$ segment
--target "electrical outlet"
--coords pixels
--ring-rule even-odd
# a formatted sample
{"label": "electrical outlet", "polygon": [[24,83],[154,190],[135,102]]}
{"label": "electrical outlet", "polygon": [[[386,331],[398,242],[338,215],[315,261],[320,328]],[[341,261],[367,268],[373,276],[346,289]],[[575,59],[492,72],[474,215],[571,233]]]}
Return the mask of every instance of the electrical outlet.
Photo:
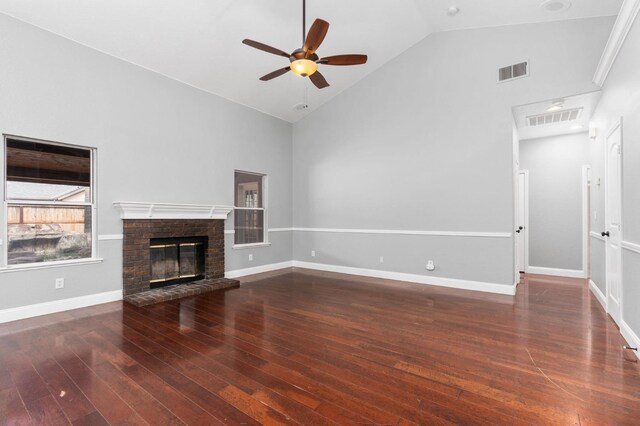
{"label": "electrical outlet", "polygon": [[426,267],[426,270],[430,271],[434,271],[435,270],[435,266],[433,261],[432,260],[428,260]]}
{"label": "electrical outlet", "polygon": [[384,257],[382,256],[380,256],[379,261],[380,263],[384,263]]}
{"label": "electrical outlet", "polygon": [[55,287],[56,289],[60,289],[64,288],[64,278],[56,278],[55,281]]}
{"label": "electrical outlet", "polygon": [[311,256],[314,257],[316,256],[316,254],[315,250],[312,250],[311,252]]}
{"label": "electrical outlet", "polygon": [[248,256],[248,260],[251,261],[253,261],[253,254],[249,254]]}

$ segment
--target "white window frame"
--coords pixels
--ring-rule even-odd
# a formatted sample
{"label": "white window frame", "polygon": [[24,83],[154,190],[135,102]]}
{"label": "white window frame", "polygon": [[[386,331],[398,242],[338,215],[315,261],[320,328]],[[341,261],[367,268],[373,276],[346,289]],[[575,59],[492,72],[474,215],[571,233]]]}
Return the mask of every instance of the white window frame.
{"label": "white window frame", "polygon": [[[266,247],[271,245],[268,239],[269,234],[268,229],[268,175],[263,173],[253,172],[242,170],[234,170],[234,183],[233,187],[234,195],[234,210],[242,210],[263,211],[263,242],[255,243],[235,244],[235,234],[236,230],[235,215],[234,216],[234,242],[233,249],[241,249],[261,247]],[[240,173],[262,177],[262,207],[260,208],[237,207],[235,201],[237,189],[235,182],[235,173]]]}
{"label": "white window frame", "polygon": [[[2,145],[0,152],[4,165],[3,170],[3,207],[2,240],[0,244],[3,248],[0,268],[0,272],[48,268],[79,264],[96,263],[103,261],[98,255],[97,232],[97,212],[96,205],[97,195],[96,172],[96,148],[20,136],[9,134],[2,134]],[[7,168],[6,153],[7,139],[38,143],[86,150],[90,151],[90,177],[91,199],[87,202],[66,202],[8,199],[7,182]],[[42,262],[22,263],[9,266],[8,259],[9,242],[8,237],[8,208],[13,205],[41,205],[64,206],[91,206],[91,256],[86,258]]]}

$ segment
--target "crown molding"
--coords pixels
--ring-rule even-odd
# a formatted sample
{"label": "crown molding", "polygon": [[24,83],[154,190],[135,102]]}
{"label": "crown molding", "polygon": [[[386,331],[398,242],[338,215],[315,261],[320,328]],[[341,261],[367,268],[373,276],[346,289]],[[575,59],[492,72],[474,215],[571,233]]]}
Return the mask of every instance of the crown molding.
{"label": "crown molding", "polygon": [[121,219],[226,219],[229,214],[234,208],[230,206],[200,205],[188,204],[153,203],[143,202],[122,202],[118,201],[113,203],[114,207],[119,210]]}
{"label": "crown molding", "polygon": [[614,25],[612,31],[598,65],[597,69],[593,78],[593,82],[599,87],[603,86],[619,52],[631,28],[640,9],[640,0],[624,0],[622,7]]}

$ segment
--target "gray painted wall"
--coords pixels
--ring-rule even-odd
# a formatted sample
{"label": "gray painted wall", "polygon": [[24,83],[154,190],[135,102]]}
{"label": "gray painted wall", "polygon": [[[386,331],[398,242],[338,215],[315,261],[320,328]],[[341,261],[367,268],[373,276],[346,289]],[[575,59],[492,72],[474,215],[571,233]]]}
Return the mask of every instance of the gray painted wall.
{"label": "gray painted wall", "polygon": [[[620,51],[603,87],[603,94],[593,121],[599,130],[598,145],[592,152],[592,163],[600,172],[600,176],[604,177],[604,142],[608,130],[621,116],[623,121],[623,229],[623,240],[635,244],[640,244],[640,169],[640,54],[640,20],[636,19]],[[640,302],[640,254],[623,248],[622,305],[622,320],[640,337],[640,310],[637,306]],[[604,179],[600,189],[595,189],[593,197],[599,199],[593,209],[600,220],[591,228],[596,232],[601,232],[604,221]],[[593,252],[592,263],[594,268],[598,267],[604,270],[604,250],[600,252]],[[607,283],[596,283],[604,292]]]}
{"label": "gray painted wall", "polygon": [[529,266],[574,270],[583,270],[582,248],[583,242],[582,217],[582,166],[589,164],[590,144],[588,133],[581,133],[520,141],[520,169],[529,171]]}
{"label": "gray painted wall", "polygon": [[[303,228],[394,229],[433,231],[513,232],[513,142],[511,108],[516,105],[595,90],[591,80],[613,23],[613,17],[438,33],[428,37],[322,107],[294,125],[294,226]],[[410,235],[388,239],[379,247],[372,243],[373,237],[366,234],[322,235],[306,232],[295,232],[294,259],[324,263],[340,262],[346,266],[382,270],[414,271],[418,274],[427,274],[424,265],[429,258],[436,261],[434,276],[457,278],[474,277],[495,283],[513,286],[513,240],[509,238],[502,242],[489,238],[447,237],[447,243],[440,237]],[[496,74],[499,67],[518,62],[525,58],[531,62],[531,77],[504,84],[496,84]],[[393,256],[395,263],[379,263],[379,255]],[[320,246],[324,255],[311,258],[310,251]],[[476,250],[470,260],[467,248],[471,243]]]}
{"label": "gray painted wall", "polygon": [[[292,221],[291,196],[292,129],[290,124],[111,57],[0,14],[0,132],[69,143],[97,147],[98,234],[122,234],[121,220],[112,205],[113,201],[138,201],[233,205],[234,169],[262,172],[269,175],[269,224],[275,228],[290,228]],[[105,259],[100,264],[0,273],[0,309],[117,290],[121,288],[122,241],[99,241],[99,256]],[[226,234],[226,269],[230,270],[292,260],[291,232],[271,233],[272,246],[247,250],[232,250],[233,235]],[[65,289],[54,290],[55,277],[66,277]],[[233,230],[232,214],[225,227]],[[254,253],[254,262],[248,262],[248,253]]]}

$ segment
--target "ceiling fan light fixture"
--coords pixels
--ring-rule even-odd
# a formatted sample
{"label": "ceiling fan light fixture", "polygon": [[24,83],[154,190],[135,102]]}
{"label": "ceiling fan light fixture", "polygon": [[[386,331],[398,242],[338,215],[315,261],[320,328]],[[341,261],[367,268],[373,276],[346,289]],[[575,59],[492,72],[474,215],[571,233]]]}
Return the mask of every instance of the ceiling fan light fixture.
{"label": "ceiling fan light fixture", "polygon": [[291,63],[290,67],[293,72],[297,75],[302,77],[306,77],[310,76],[316,72],[318,68],[318,64],[312,60],[306,59],[297,59]]}

